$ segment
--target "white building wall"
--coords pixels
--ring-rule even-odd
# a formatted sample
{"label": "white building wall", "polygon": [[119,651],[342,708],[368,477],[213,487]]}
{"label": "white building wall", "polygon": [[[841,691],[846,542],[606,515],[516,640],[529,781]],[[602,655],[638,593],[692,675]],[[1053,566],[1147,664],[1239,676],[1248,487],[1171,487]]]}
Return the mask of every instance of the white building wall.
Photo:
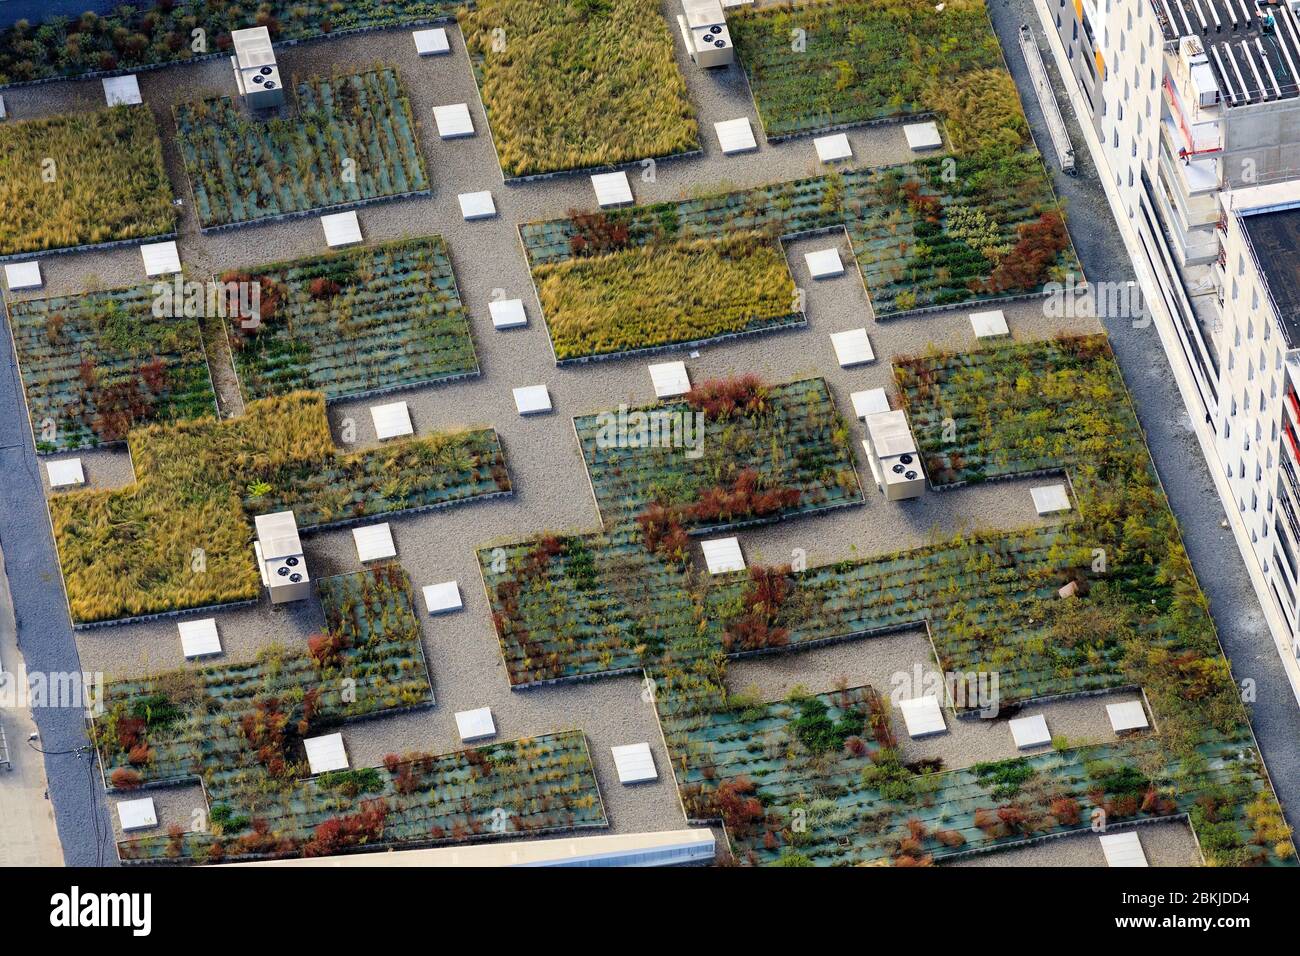
{"label": "white building wall", "polygon": [[[1154,213],[1147,196],[1155,185],[1162,85],[1164,79],[1163,36],[1147,0],[1096,0],[1105,22],[1106,47],[1097,49],[1105,64],[1104,107],[1096,129],[1084,122],[1080,126],[1133,265],[1144,298],[1227,514],[1230,528],[1241,552],[1296,698],[1300,704],[1300,648],[1286,595],[1269,577],[1271,545],[1260,546],[1268,498],[1252,512],[1246,491],[1266,488],[1267,447],[1256,479],[1228,478],[1229,463],[1239,474],[1249,452],[1231,457],[1232,440],[1218,437],[1231,406],[1229,395],[1218,395],[1221,385],[1243,394],[1246,383],[1237,374],[1240,358],[1233,358],[1233,370],[1215,369],[1193,339],[1199,334],[1188,320],[1190,306],[1185,289],[1170,267],[1177,259],[1161,232],[1152,226]],[[1268,397],[1278,373],[1276,353],[1265,357],[1266,373],[1259,373],[1258,352],[1267,344],[1281,345],[1276,327],[1265,344],[1258,322],[1251,345],[1257,375],[1266,387],[1262,410],[1256,393],[1251,421],[1244,426],[1251,435],[1258,424],[1264,439],[1251,442],[1254,455],[1270,440],[1268,427],[1279,412],[1279,397]],[[1073,107],[1080,118],[1089,114],[1055,28],[1052,0],[1035,0],[1042,27]],[[1236,317],[1230,331],[1226,321],[1219,333],[1219,349],[1234,341],[1240,322]],[[1277,448],[1273,449],[1272,475],[1277,477]],[[1270,530],[1267,541],[1277,541],[1277,534]],[[1239,282],[1237,303],[1241,303],[1242,286]],[[1233,309],[1234,318],[1245,311]],[[1255,474],[1248,463],[1246,475]],[[1088,276],[1092,282],[1106,277]]]}

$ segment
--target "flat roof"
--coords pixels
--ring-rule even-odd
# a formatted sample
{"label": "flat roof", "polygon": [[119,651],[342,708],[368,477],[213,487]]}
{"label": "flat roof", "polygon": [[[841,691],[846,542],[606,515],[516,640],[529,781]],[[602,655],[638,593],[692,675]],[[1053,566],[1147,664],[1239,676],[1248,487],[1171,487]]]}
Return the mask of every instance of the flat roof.
{"label": "flat roof", "polygon": [[1268,210],[1255,213],[1240,213],[1240,220],[1289,349],[1300,347],[1300,206],[1277,210]]}
{"label": "flat roof", "polygon": [[[1300,94],[1300,21],[1286,4],[1257,6],[1255,0],[1151,0],[1166,41],[1176,41],[1185,37],[1195,37],[1200,40],[1217,81],[1224,103],[1231,107],[1293,98]],[[1271,15],[1274,23],[1267,25],[1265,19]]]}

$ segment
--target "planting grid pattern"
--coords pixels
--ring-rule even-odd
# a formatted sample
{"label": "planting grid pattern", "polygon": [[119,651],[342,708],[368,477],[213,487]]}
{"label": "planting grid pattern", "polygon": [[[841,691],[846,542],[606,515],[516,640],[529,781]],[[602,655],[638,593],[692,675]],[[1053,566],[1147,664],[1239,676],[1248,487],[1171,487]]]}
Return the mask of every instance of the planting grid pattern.
{"label": "planting grid pattern", "polygon": [[59,452],[125,440],[128,429],[143,424],[215,415],[216,401],[198,324],[194,319],[157,317],[153,310],[155,294],[149,285],[111,291],[8,303],[8,312],[38,452]]}
{"label": "planting grid pattern", "polygon": [[[952,407],[966,413],[957,442],[975,462],[992,462],[990,477],[1048,464],[1072,474],[1082,518],[1061,526],[970,536],[910,553],[796,571],[755,567],[717,582],[651,554],[620,569],[592,546],[627,553],[613,537],[543,538],[510,550],[483,549],[479,557],[511,676],[550,679],[645,667],[689,818],[699,822],[721,819],[742,862],[852,863],[887,858],[906,864],[1082,827],[1097,806],[1111,822],[1188,813],[1211,860],[1291,862],[1290,841],[1267,845],[1275,805],[1199,591],[1176,535],[1106,340],[1095,335],[898,362],[897,373],[907,408],[916,416],[918,445],[931,461],[945,445],[936,426]],[[900,764],[892,728],[870,687],[773,705],[742,699],[726,691],[726,654],[787,647],[896,629],[925,621],[945,673],[1000,672],[1000,706],[1042,697],[1125,686],[1143,686],[1164,733],[1131,743],[1079,748],[953,772]],[[623,604],[633,582],[647,591],[646,614],[630,615]],[[1068,580],[1083,581],[1084,597],[1062,602],[1053,592]],[[1096,573],[1097,546],[1109,555],[1109,567]],[[612,497],[615,509],[638,498]],[[953,480],[940,470],[938,486]]]}
{"label": "planting grid pattern", "polygon": [[409,102],[396,70],[385,68],[346,76],[314,77],[297,84],[295,118],[252,122],[228,96],[180,106],[175,110],[179,144],[203,228],[209,228],[426,191],[430,186]]}
{"label": "planting grid pattern", "polygon": [[[739,61],[745,70],[764,129],[769,137],[789,136],[837,126],[895,118],[931,110],[926,94],[931,83],[975,70],[1002,67],[1001,51],[981,2],[951,0],[940,13],[929,0],[892,0],[887,4],[866,0],[842,0],[836,3],[815,2],[729,11],[728,24]],[[803,47],[797,49],[793,39],[793,30],[802,30]]]}
{"label": "planting grid pattern", "polygon": [[104,714],[93,727],[110,785],[119,790],[203,780],[211,806],[211,832],[152,834],[122,842],[121,851],[127,859],[216,861],[337,852],[360,846],[428,845],[487,834],[504,836],[606,825],[583,734],[573,732],[503,743],[445,755],[410,754],[387,757],[383,767],[339,771],[308,778],[302,740],[331,730],[350,720],[434,705],[410,580],[398,564],[317,581],[326,627],[305,653],[276,649],[251,662],[168,673],[147,680],[112,683],[107,689]]}
{"label": "planting grid pattern", "polygon": [[[774,240],[794,238],[844,225],[877,318],[962,302],[987,302],[1039,292],[1045,282],[1080,270],[1076,255],[1056,212],[1057,205],[1037,154],[1026,152],[1010,161],[1019,179],[1009,187],[991,186],[992,177],[975,162],[940,158],[882,168],[839,171],[816,177],[676,202],[666,202],[521,225],[520,233],[537,285],[555,300],[563,301],[565,275],[552,275],[557,264],[591,256],[606,257],[619,250],[726,237],[741,231]],[[1003,260],[1016,261],[1031,252],[1022,241],[1024,231],[1045,221],[1059,225],[1060,247],[1051,247],[1038,269],[1002,269]],[[713,316],[699,316],[700,339],[712,334]],[[598,246],[592,241],[593,220],[606,244]],[[563,358],[556,328],[549,329],[558,355]],[[582,281],[585,270],[575,270],[572,279]],[[979,229],[968,225],[973,216]]]}
{"label": "planting grid pattern", "polygon": [[[994,263],[1027,258],[1028,249],[1019,244],[1025,228],[1056,214],[1057,203],[1037,157],[1022,153],[1014,167],[1018,176],[976,189],[978,166],[968,161],[934,158],[903,166],[874,170],[852,180],[858,214],[848,222],[850,237],[877,316],[967,302],[979,302],[1036,292],[1046,280],[1060,280],[1068,273],[1080,274],[1080,267],[1063,226],[1059,232],[1064,247],[1051,250],[1051,266],[1040,272],[1019,273],[1004,278]],[[957,226],[957,217],[979,223],[978,228]]]}
{"label": "planting grid pattern", "polygon": [[125,70],[193,59],[190,31],[199,27],[219,51],[229,48],[231,31],[274,23],[273,37],[279,42],[296,41],[357,30],[451,18],[462,4],[460,0],[349,0],[347,4],[293,0],[262,0],[256,7],[232,5],[225,0],[180,0],[164,5],[153,4],[123,5],[105,15],[88,14],[79,21],[58,18],[22,31],[12,28],[0,30],[0,85],[115,70]]}
{"label": "planting grid pattern", "polygon": [[[321,391],[328,400],[465,377],[479,373],[468,321],[456,285],[447,248],[441,237],[429,237],[257,268],[247,273],[227,273],[221,281],[252,281],[261,287],[263,307],[258,327],[245,331],[243,316],[235,316],[229,326],[229,341],[243,396],[248,401],[301,389]],[[277,299],[274,314],[266,314],[269,297]]]}
{"label": "planting grid pattern", "polygon": [[77,491],[50,499],[51,516],[73,622],[85,624],[256,599],[260,583],[251,548],[251,517],[292,508],[303,531],[380,515],[443,506],[512,490],[499,441],[493,430],[435,434],[348,454],[336,451],[321,394],[303,392],[251,404],[245,416],[227,421],[203,419],[137,429],[128,438],[137,481],[121,489]]}
{"label": "planting grid pattern", "polygon": [[[691,754],[691,736],[682,720],[698,718],[701,714],[716,714],[721,712],[726,701],[725,679],[726,675],[719,649],[719,642],[725,630],[710,620],[711,613],[700,591],[707,586],[690,572],[673,568],[671,574],[645,579],[634,577],[629,583],[626,600],[644,600],[647,592],[663,587],[662,592],[654,594],[654,600],[673,613],[668,623],[680,623],[685,626],[671,629],[663,625],[651,633],[652,642],[647,642],[644,650],[637,648],[627,656],[641,663],[645,657],[652,658],[649,673],[657,690],[658,709],[664,719],[664,728],[671,742],[671,764],[677,774],[689,774],[692,769],[691,760],[697,757],[701,760],[699,776],[707,782],[701,784],[702,810],[692,810],[692,814],[701,815],[706,813],[721,814],[737,833],[752,808],[729,798],[724,805],[719,806],[723,801],[711,799],[709,791],[717,790],[717,773],[706,770],[708,753]],[[905,813],[922,813],[940,817],[949,812],[947,802],[935,801],[932,795],[925,795],[918,801],[905,807],[889,802],[901,796],[890,786],[889,800],[885,798],[885,786],[875,787],[882,792],[877,800],[871,788],[861,787],[855,782],[857,767],[846,778],[850,793],[835,792],[835,786],[841,778],[835,777],[829,793],[821,787],[819,778],[810,778],[806,788],[811,795],[808,800],[803,801],[802,808],[824,810],[825,804],[819,804],[814,809],[811,800],[832,798],[837,805],[860,808],[860,813],[850,811],[848,821],[837,821],[836,826],[842,829],[842,837],[822,839],[824,835],[814,826],[807,828],[816,835],[816,840],[797,849],[813,862],[855,862],[865,859],[876,859],[883,855],[893,855],[894,849],[903,850],[902,840],[906,830],[900,824]],[[1201,751],[1207,767],[1190,767],[1186,776],[1181,776],[1172,784],[1181,790],[1185,782],[1206,774],[1228,782],[1217,794],[1208,801],[1216,807],[1225,799],[1231,808],[1225,815],[1220,809],[1206,810],[1199,806],[1191,809],[1198,837],[1208,857],[1222,861],[1227,856],[1240,853],[1266,855],[1268,850],[1264,842],[1248,847],[1242,845],[1238,837],[1244,830],[1249,813],[1243,815],[1239,808],[1246,805],[1252,794],[1267,790],[1260,776],[1260,769],[1253,759],[1248,734],[1244,739],[1229,726],[1224,732],[1231,735],[1232,739],[1227,747],[1213,745]],[[689,162],[662,166],[659,186],[647,185],[638,191],[648,196],[663,198],[694,194],[717,188],[716,183],[730,181],[732,175],[738,175],[741,182],[755,182],[753,169],[742,170],[738,167],[724,168],[715,156],[697,163]],[[520,200],[521,190],[507,193],[509,200],[502,204],[503,217],[511,216],[518,220],[520,209],[526,209],[524,216],[535,218],[560,215],[561,211],[590,201],[587,181],[576,179],[572,182],[556,181],[547,184],[536,195],[538,199]],[[367,234],[395,238],[404,235],[405,220],[413,210],[422,215],[428,212],[436,216],[446,213],[453,220],[458,221],[454,208],[444,210],[436,198],[430,198],[396,206],[377,207],[369,212],[366,222]],[[768,831],[766,818],[760,827],[753,827],[751,832],[734,841],[740,851],[741,862],[769,862],[780,859],[780,855],[786,851],[785,841],[797,832],[792,828]],[[754,343],[740,352],[733,348],[719,348],[716,352],[701,357],[700,364],[722,373],[731,362],[743,363],[744,367],[752,367],[755,363],[782,369],[782,376],[798,376],[807,372],[790,369],[788,363],[774,357],[767,343]],[[603,394],[609,394],[616,387],[615,395],[624,392],[631,394],[631,386],[616,374],[617,370],[611,367],[591,369],[582,373],[585,377],[577,389],[573,388],[573,379],[566,373],[559,373],[554,391],[561,403],[575,400],[575,395],[604,390]],[[995,805],[992,789],[984,785],[989,778],[978,774],[960,771],[953,773],[929,774],[922,778],[905,778],[910,784],[908,789],[926,789],[938,784],[947,792],[959,794],[959,785],[965,781],[971,784],[971,796],[965,805],[974,805],[976,810],[981,809],[980,804]],[[367,62],[373,59],[370,46],[362,47],[357,40],[338,40],[315,48],[305,47],[286,52],[296,65],[307,63],[306,74],[326,72],[331,68],[330,60],[338,58],[338,51],[343,51],[345,55],[361,53],[356,62]],[[186,256],[187,261],[195,261],[195,253],[200,259],[205,251],[215,255],[217,270],[230,262],[249,262],[249,255],[241,247],[242,239],[200,236],[193,230],[191,213],[188,209],[183,215],[190,227],[187,231],[189,245]],[[502,506],[501,512],[531,528],[553,526],[560,522],[572,526],[574,509],[555,506],[544,500],[532,500]],[[806,161],[798,151],[796,144],[788,148],[775,147],[771,143],[762,145],[761,154],[770,165],[763,165],[764,170],[774,168],[782,171],[776,174],[785,179],[794,179],[806,166]],[[481,184],[474,180],[483,161],[490,162],[490,150],[485,139],[481,149],[474,143],[461,143],[455,148],[474,152],[476,159],[465,169],[456,170],[451,161],[441,178],[455,179],[457,188],[478,188]],[[315,222],[304,222],[267,226],[266,231],[275,237],[276,242],[300,243],[302,248],[307,249],[319,246],[319,231]],[[1171,694],[1157,686],[1161,675],[1153,662],[1149,675],[1140,673],[1135,675],[1135,682],[1147,687],[1152,693],[1153,712],[1162,730],[1170,725],[1166,718],[1176,705],[1170,703]],[[857,155],[879,157],[875,150],[882,148],[894,149],[893,139],[898,139],[898,151],[890,155],[905,156],[900,137],[892,137],[889,130],[875,131],[856,130],[852,134]],[[511,429],[508,421],[503,424],[516,454],[527,459],[528,464],[537,467],[543,462],[548,469],[554,467],[559,474],[563,467],[556,456],[537,450],[530,450],[522,432]],[[485,261],[496,243],[498,248],[502,237],[476,226],[477,233],[451,233],[458,252],[465,246],[482,254]],[[400,52],[411,46],[409,34],[393,31],[392,35],[374,40],[365,40],[366,44],[374,43],[383,49],[386,60],[403,62],[408,74],[415,60],[413,51],[407,59],[403,59]],[[181,102],[193,98],[192,94],[182,93],[183,98],[172,95],[170,88],[164,85],[171,82],[179,72],[188,75],[189,70],[143,78],[142,84],[150,101]],[[473,306],[476,287],[490,288],[498,280],[499,262],[493,259],[490,267],[481,268],[471,259],[467,266],[467,294]],[[440,670],[456,662],[471,661],[480,665],[485,663],[481,657],[475,658],[473,648],[467,645],[458,647],[455,654],[447,653],[440,643],[432,643],[428,652],[441,661]],[[123,254],[98,253],[85,257],[91,268],[120,269],[124,263],[138,271],[138,256],[128,257]],[[247,629],[250,624],[265,623],[274,615],[250,612],[232,612],[223,619],[223,639],[226,635],[225,621],[229,619],[231,632]],[[582,707],[581,701],[598,694],[597,688],[612,687],[626,682],[609,681],[580,688],[564,688],[566,705],[575,702],[578,708]],[[128,631],[133,640],[138,635],[161,640],[163,631],[167,631],[166,638],[174,642],[174,626],[163,622],[153,625],[132,626]],[[228,84],[228,68],[219,63],[192,68],[196,76],[200,75],[210,84]],[[965,347],[964,336],[953,334],[955,316],[949,315],[944,323],[936,322],[935,329],[943,342]],[[702,102],[711,103],[710,108],[715,108],[721,100],[712,100],[712,87],[702,83],[694,73],[687,73],[694,99],[703,95]],[[1013,324],[1018,336],[1028,330],[1029,335],[1042,335],[1045,327],[1040,316],[1031,315],[1027,309],[1023,315],[1024,327]],[[35,98],[39,110],[49,111],[52,102],[55,109],[65,109],[67,96],[63,93],[41,94]],[[788,772],[768,775],[764,784],[764,792],[774,789],[785,780],[792,781],[796,787],[800,786],[797,775]],[[724,589],[729,587],[732,593],[751,587],[758,591],[758,584],[744,585],[740,580],[716,581],[707,582],[723,596]],[[505,695],[500,702],[504,710],[514,709],[514,699],[529,696],[536,700],[547,700],[548,691],[538,691],[533,695]],[[438,103],[429,99],[421,88],[413,86],[412,90],[421,114]],[[1077,763],[1076,751],[1070,750],[1061,755],[1047,755],[1043,758],[1034,758],[1050,774],[1056,772],[1054,766],[1046,766],[1050,758],[1067,758]],[[511,360],[527,364],[538,350],[520,345],[518,353],[508,353]],[[431,414],[431,409],[440,408],[447,399],[445,392],[435,400],[425,397],[419,399],[426,415]],[[456,421],[458,417],[466,417],[462,403],[455,403],[455,409],[445,416],[432,415],[434,421]],[[402,723],[400,718],[381,721],[382,729],[378,736],[386,741],[395,730],[394,725]],[[420,747],[420,737],[431,733],[437,735],[443,732],[431,724],[420,724],[413,744]],[[744,110],[746,106],[737,106],[733,99],[724,113],[716,113],[708,118],[729,118]],[[440,699],[444,704],[450,700],[448,695],[456,692],[457,688],[448,686],[455,681],[444,679],[440,687]],[[407,558],[414,561],[417,567],[424,563],[425,574],[430,568],[429,559],[421,553],[410,554],[404,543]],[[603,722],[586,718],[595,738],[609,733]],[[453,621],[446,623],[451,633],[463,638],[472,630]],[[605,708],[600,713],[609,716],[612,723],[621,728],[628,725],[613,709]],[[457,88],[459,99],[472,100],[473,94],[472,82]],[[786,811],[782,805],[776,804],[765,809],[777,823]],[[1176,539],[1176,529],[1162,528],[1160,533],[1162,544]],[[745,719],[755,719],[758,715],[756,705],[748,705],[740,710]],[[819,302],[828,294],[829,286],[810,291],[812,298]],[[467,525],[466,511],[454,518],[454,527],[465,529]],[[97,654],[96,643],[82,640],[83,653]],[[455,66],[459,68],[467,66],[461,53],[453,48],[453,57],[445,61],[460,60]],[[845,219],[831,207],[831,221],[825,225],[834,226]],[[477,704],[482,683],[473,683],[474,698],[463,703]],[[978,841],[990,838],[978,824],[972,833]],[[669,562],[647,559],[645,563],[653,567],[670,568]],[[52,277],[57,282],[74,281],[66,267],[62,277],[56,274]],[[899,330],[907,327],[900,325],[890,330],[890,338],[896,333],[906,343],[909,338]],[[780,748],[787,751],[801,747],[802,736],[798,740],[792,739],[789,746]],[[329,555],[331,562],[336,558],[335,549],[321,547],[320,554]],[[837,705],[831,695],[822,695],[821,699],[831,708]],[[1018,760],[997,765],[1008,768],[1008,772],[1021,765]],[[439,144],[435,143],[432,152],[450,161],[450,156],[439,151]],[[701,635],[699,621],[709,621],[708,633]],[[872,518],[883,516],[883,511],[872,504]],[[912,847],[907,847],[908,852],[899,854],[899,861],[911,858]],[[782,613],[798,598],[790,596],[782,607]],[[1133,752],[1124,755],[1122,759],[1128,761],[1141,755]],[[1093,755],[1108,756],[1111,752],[1108,748],[1102,751],[1093,751]],[[482,395],[474,388],[470,388],[474,395],[471,401],[477,401]],[[1214,815],[1224,816],[1227,822],[1222,824],[1212,819]],[[868,744],[868,755],[879,753],[879,749]],[[1243,772],[1236,778],[1241,782],[1240,787],[1233,779],[1234,772],[1239,769]],[[518,507],[525,503],[530,507],[527,516]],[[861,150],[862,142],[871,142],[871,150]],[[353,413],[353,409],[344,409],[335,413],[340,415]],[[650,790],[638,788],[639,800]],[[620,826],[627,826],[627,821],[620,811]],[[1202,714],[1196,714],[1201,727],[1205,724]],[[826,303],[832,306],[827,312],[828,316],[835,314],[833,303]],[[896,835],[898,839],[894,846],[887,845],[886,840],[894,840]],[[886,370],[866,370],[869,376]],[[533,712],[529,711],[528,721],[535,724]],[[474,604],[473,596],[467,593],[467,603]],[[522,553],[533,549],[520,546],[517,550]],[[963,333],[967,329],[963,317],[960,323]],[[610,795],[616,803],[619,798],[619,794],[615,792]],[[563,442],[555,441],[548,447],[559,447]],[[522,336],[504,337],[523,342]],[[772,622],[774,629],[779,629],[781,621]],[[813,523],[801,523],[800,527],[814,527]],[[759,766],[753,768],[755,774],[766,768]],[[344,533],[348,548],[351,546],[350,537]],[[648,739],[644,734],[639,734],[633,739]],[[1068,811],[1057,819],[1069,819]],[[160,645],[143,644],[156,650]],[[539,705],[545,714],[548,704]],[[887,760],[881,760],[886,768],[891,767]],[[1194,581],[1189,591],[1196,594]],[[923,849],[929,851],[931,845],[928,841]],[[472,682],[467,680],[464,690],[468,689]],[[1225,827],[1227,831],[1216,829],[1212,832],[1211,828]],[[769,842],[776,844],[776,849],[769,848]],[[747,715],[743,714],[746,709],[755,711]],[[897,521],[889,525],[897,530]],[[545,638],[544,627],[538,633]],[[356,725],[358,731],[367,725]],[[651,745],[657,748],[659,744],[655,740]],[[797,637],[797,633],[791,633],[790,639]],[[660,585],[662,580],[672,586]],[[548,356],[545,364],[549,368],[550,364]],[[208,272],[216,270],[209,265]],[[920,348],[922,343],[918,342],[915,348]],[[560,563],[553,560],[552,567]],[[530,427],[540,427],[530,422]],[[838,720],[840,716],[830,711]],[[1014,820],[1014,814],[1009,814],[1009,818]],[[1147,680],[1148,675],[1157,679]],[[779,741],[772,748],[778,749]],[[381,749],[371,753],[383,753]],[[1256,827],[1256,839],[1260,835]],[[882,384],[873,379],[873,384]],[[708,779],[711,772],[714,780]],[[973,816],[972,822],[979,823]],[[439,168],[444,169],[440,160]],[[566,725],[558,722],[556,726]],[[1162,552],[1154,551],[1157,556]]]}
{"label": "planting grid pattern", "polygon": [[[677,523],[685,533],[699,534],[862,503],[847,446],[847,432],[822,379],[812,379],[769,388],[764,411],[705,418],[701,458],[689,459],[683,447],[634,447],[601,431],[617,422],[616,415],[582,417],[574,422],[605,529],[593,535],[550,537],[522,546],[481,549],[480,561],[511,682],[514,686],[637,668],[646,653],[660,653],[674,634],[692,628],[689,605],[680,599],[689,579],[682,552],[662,561],[647,548],[645,518],[656,511],[662,528]],[[743,487],[740,475],[753,474],[756,492],[720,510],[708,505],[717,492]],[[653,407],[670,415],[693,413],[689,403],[672,403]],[[760,505],[760,495],[785,489],[795,494]],[[635,416],[641,409],[629,411],[630,434],[636,435]],[[686,550],[693,545],[683,536],[678,543]],[[664,533],[665,550],[674,544]]]}

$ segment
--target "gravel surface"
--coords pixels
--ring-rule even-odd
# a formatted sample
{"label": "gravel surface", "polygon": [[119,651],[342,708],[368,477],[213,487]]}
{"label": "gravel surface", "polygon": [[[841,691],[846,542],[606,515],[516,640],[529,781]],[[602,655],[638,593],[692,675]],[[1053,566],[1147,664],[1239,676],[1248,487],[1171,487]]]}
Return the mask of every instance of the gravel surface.
{"label": "gravel surface", "polygon": [[[570,421],[572,416],[654,399],[645,360],[619,360],[557,370],[518,238],[517,224],[595,205],[586,175],[504,186],[458,32],[452,27],[452,56],[420,60],[405,29],[299,46],[280,52],[285,75],[357,69],[376,61],[399,65],[418,118],[434,191],[428,198],[368,206],[358,213],[367,242],[435,233],[446,237],[473,329],[483,374],[479,379],[404,393],[418,435],[458,426],[491,425],[500,431],[517,493],[514,498],[391,520],[398,557],[417,587],[455,578],[466,602],[463,612],[424,620],[425,644],[438,704],[429,710],[354,724],[343,730],[356,765],[374,764],[388,751],[453,749],[457,744],[453,713],[470,707],[491,706],[503,739],[579,726],[588,735],[613,832],[676,828],[683,822],[654,715],[631,677],[520,692],[509,690],[473,549],[492,540],[517,540],[541,531],[594,528],[598,521]],[[777,381],[817,374],[826,376],[842,413],[851,417],[850,392],[890,384],[889,356],[975,344],[965,308],[876,323],[842,234],[788,243],[796,283],[808,291],[809,328],[658,357],[685,359],[694,379],[751,369]],[[183,665],[175,620],[71,633],[6,337],[0,383],[0,465],[7,466],[1,526],[30,668],[75,669],[78,653],[85,668],[125,677]],[[933,529],[1019,526],[1035,521],[1026,482],[1011,482],[894,504],[879,497],[862,462],[866,505],[739,536],[750,557],[804,547],[814,563],[914,546],[928,540]],[[1142,399],[1166,416],[1148,425],[1179,513],[1200,521],[1188,543],[1198,564],[1213,561],[1212,599],[1236,621],[1221,621],[1229,649],[1253,648],[1263,689],[1271,654],[1254,599],[1225,532],[1212,552],[1202,518],[1218,507],[1190,432],[1178,433],[1154,332],[1116,331],[1116,345]],[[762,134],[740,68],[705,74],[678,52],[698,111],[705,157],[658,162],[653,183],[630,171],[637,201],[677,198],[721,188],[787,180],[818,171],[811,139],[762,146],[757,153],[722,157],[712,123],[745,115]],[[842,671],[888,690],[888,676],[930,656],[904,634],[735,666],[732,687],[755,682],[778,693],[788,680],[824,691]],[[323,236],[315,217],[201,236],[187,208],[179,237],[182,260],[194,276],[324,251]],[[301,646],[321,623],[315,601],[277,613],[266,604],[216,615],[228,659],[245,659],[271,641]],[[162,122],[169,171],[179,196],[187,194],[170,119],[171,104],[230,90],[229,65],[217,62],[142,74],[141,91]],[[74,757],[50,757],[48,769],[68,862],[96,862],[87,773]],[[43,259],[48,294],[76,291],[92,277],[104,287],[144,280],[138,250],[129,248]],[[990,755],[1012,756],[1006,727],[973,725],[909,747],[961,766]],[[15,90],[5,96],[14,117],[31,117],[101,104],[98,80]],[[615,781],[609,746],[649,740],[662,776],[658,783],[626,789]],[[307,558],[314,577],[359,569],[351,534],[345,529],[306,538]],[[909,158],[901,126],[850,131],[858,164],[882,166]],[[834,361],[830,332],[867,327],[878,361],[861,369],[841,370]],[[440,142],[432,121],[433,106],[467,101],[478,133],[473,139]],[[1044,707],[1054,731],[1087,737],[1101,702],[1094,699]],[[1038,301],[1003,306],[1015,338],[1032,339],[1056,333],[1062,322],[1046,318]],[[494,288],[524,299],[531,324],[524,330],[494,333],[486,308]],[[375,441],[366,402],[342,402],[329,410],[335,437],[355,431],[358,448]],[[49,750],[84,744],[84,730],[74,711],[38,714]],[[843,278],[813,283],[806,274],[803,253],[837,243],[850,269]],[[87,456],[87,475],[97,487],[121,484],[130,474],[126,453],[109,451]],[[491,188],[501,214],[495,220],[465,224],[459,215],[456,193]],[[526,419],[516,414],[510,389],[540,383],[550,387],[555,413]],[[1104,207],[1088,215],[1088,170],[1065,184],[1074,222],[1106,222]],[[1122,258],[1095,229],[1073,231],[1086,267]],[[1021,80],[1011,13],[994,10]],[[1079,331],[1097,330],[1096,323],[1083,317],[1069,324]],[[225,393],[226,410],[239,411],[238,396]],[[1295,768],[1294,737],[1284,758]]]}
{"label": "gravel surface", "polygon": [[[1084,866],[1102,867],[1106,865],[1098,835],[1090,833],[1078,833],[1002,851],[964,857],[945,865],[978,867],[991,866],[1055,867]],[[1156,823],[1139,826],[1136,830],[1150,867],[1181,867],[1202,865],[1202,857],[1189,824],[1183,819],[1168,819]]]}

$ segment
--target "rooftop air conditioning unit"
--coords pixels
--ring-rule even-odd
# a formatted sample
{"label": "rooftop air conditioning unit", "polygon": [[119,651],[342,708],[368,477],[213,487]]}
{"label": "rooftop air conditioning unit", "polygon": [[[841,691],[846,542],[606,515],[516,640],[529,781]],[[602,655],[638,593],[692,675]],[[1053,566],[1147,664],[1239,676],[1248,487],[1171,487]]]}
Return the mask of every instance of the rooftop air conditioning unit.
{"label": "rooftop air conditioning unit", "polygon": [[297,529],[295,516],[292,510],[257,516],[255,520],[257,539],[254,547],[263,584],[268,588],[272,604],[277,605],[302,600],[308,597],[310,592],[310,580]]}
{"label": "rooftop air conditioning unit", "polygon": [[902,500],[920,496],[925,491],[926,479],[918,451],[904,412],[899,409],[868,415],[865,420],[868,438],[865,444],[872,471],[878,486],[888,500]]}
{"label": "rooftop air conditioning unit", "polygon": [[267,26],[232,31],[231,35],[235,54],[231,58],[239,93],[251,109],[264,109],[280,107],[284,102],[284,90]]}
{"label": "rooftop air conditioning unit", "polygon": [[734,62],[734,47],[725,20],[725,16],[720,0],[683,0],[684,16],[679,16],[678,21],[686,47],[693,61],[699,66],[707,68],[727,66]]}

